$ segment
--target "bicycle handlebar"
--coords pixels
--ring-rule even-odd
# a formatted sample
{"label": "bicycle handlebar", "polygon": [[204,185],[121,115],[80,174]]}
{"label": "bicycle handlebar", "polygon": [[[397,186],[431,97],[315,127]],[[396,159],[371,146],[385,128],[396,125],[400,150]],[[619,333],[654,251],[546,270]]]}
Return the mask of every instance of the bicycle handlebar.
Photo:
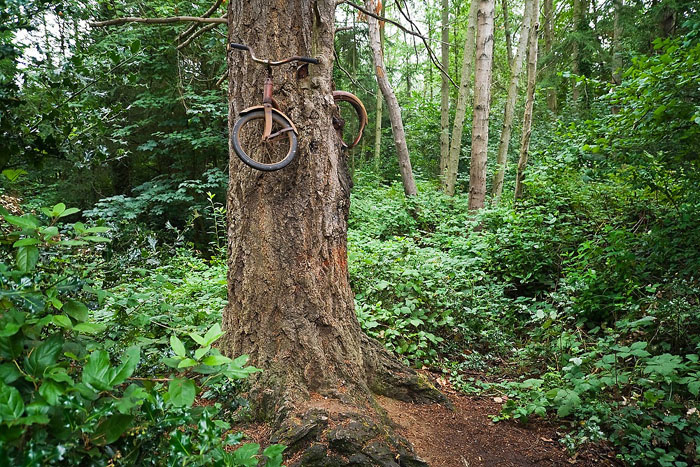
{"label": "bicycle handlebar", "polygon": [[295,61],[299,61],[308,63],[313,64],[319,64],[320,62],[318,59],[309,57],[298,56],[294,56],[278,61],[274,61],[257,58],[254,54],[253,50],[248,46],[242,44],[234,43],[228,43],[231,48],[250,52],[251,59],[255,62],[263,64],[270,66],[276,66]]}

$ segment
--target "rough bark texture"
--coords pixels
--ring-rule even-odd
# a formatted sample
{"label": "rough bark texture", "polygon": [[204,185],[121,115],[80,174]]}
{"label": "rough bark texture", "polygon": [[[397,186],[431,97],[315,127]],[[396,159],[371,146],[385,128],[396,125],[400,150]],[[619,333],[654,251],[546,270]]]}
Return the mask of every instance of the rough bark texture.
{"label": "rough bark texture", "polygon": [[460,84],[455,112],[448,162],[444,182],[444,192],[450,196],[454,196],[458,171],[464,120],[466,115],[466,111],[472,75],[472,65],[474,57],[475,36],[477,5],[477,1],[472,1],[470,7],[463,57],[460,80]]}
{"label": "rough bark texture", "polygon": [[[396,97],[386,74],[386,69],[381,50],[381,46],[379,30],[379,21],[375,18],[368,16],[369,41],[372,53],[376,76],[379,87],[386,103],[391,123],[399,166],[399,170],[401,175],[404,189],[406,196],[413,196],[417,194],[416,184],[414,178],[403,125],[401,115],[401,111]],[[376,8],[374,0],[365,0],[365,8],[372,11]]]}
{"label": "rough bark texture", "polygon": [[[222,321],[226,334],[220,349],[228,355],[249,354],[252,364],[265,370],[250,379],[249,401],[257,418],[269,421],[275,430],[274,439],[289,446],[289,453],[303,451],[304,465],[423,465],[405,440],[393,433],[389,421],[373,400],[373,393],[414,401],[440,400],[444,397],[412,370],[403,366],[380,345],[363,334],[354,312],[353,296],[349,284],[346,251],[350,180],[340,140],[331,122],[336,110],[332,96],[334,0],[239,0],[229,2],[229,41],[253,45],[257,56],[274,59],[294,55],[316,56],[321,65],[285,65],[274,70],[275,97],[299,130],[296,160],[280,171],[263,173],[247,167],[230,151],[230,180],[228,192],[228,304]],[[229,51],[229,131],[242,109],[260,102],[265,69],[237,50]],[[351,429],[362,423],[363,430]]]}
{"label": "rough bark texture", "polygon": [[539,6],[539,0],[533,0],[533,5],[532,26],[530,34],[528,53],[527,78],[527,94],[523,120],[519,160],[516,178],[516,182],[514,199],[517,200],[522,197],[523,186],[522,183],[529,155],[529,148],[532,126],[532,120],[534,105],[535,90],[537,66],[538,40],[539,20],[538,16]]}
{"label": "rough bark texture", "polygon": [[476,66],[472,136],[470,178],[468,203],[469,209],[479,209],[484,206],[486,190],[486,174],[491,81],[493,57],[494,31],[494,0],[478,0],[476,43]]}
{"label": "rough bark texture", "polygon": [[502,0],[501,6],[502,6],[504,26],[504,31],[506,43],[507,59],[509,68],[512,68],[513,57],[512,46],[512,37],[510,29],[510,22],[508,9],[507,0]]}
{"label": "rough bark texture", "polygon": [[498,203],[502,192],[508,152],[512,131],[513,119],[518,92],[518,85],[520,78],[522,67],[527,50],[529,34],[531,26],[532,6],[532,0],[525,0],[524,10],[517,51],[511,66],[510,81],[505,105],[503,123],[497,156],[497,166],[492,185],[492,193],[494,204]]}
{"label": "rough bark texture", "polygon": [[[441,76],[441,108],[440,153],[440,175],[444,178],[446,174],[449,154],[449,109],[450,83],[447,76],[443,73]],[[450,58],[449,49],[449,0],[442,0],[441,25],[441,57],[442,65],[447,73],[449,70],[449,62]]]}
{"label": "rough bark texture", "polygon": [[[375,130],[374,153],[374,167],[376,172],[378,173],[380,167],[381,153],[382,119],[383,95],[378,90],[376,97],[376,109]],[[380,24],[380,49],[383,57],[384,51],[384,24]],[[385,5],[382,5],[381,16],[384,17],[385,13]]]}
{"label": "rough bark texture", "polygon": [[[551,64],[553,60],[552,53],[554,37],[553,30],[554,15],[553,4],[553,0],[544,0],[544,26],[545,52]],[[555,88],[549,88],[547,91],[547,104],[550,111],[555,112],[557,111],[557,96]]]}

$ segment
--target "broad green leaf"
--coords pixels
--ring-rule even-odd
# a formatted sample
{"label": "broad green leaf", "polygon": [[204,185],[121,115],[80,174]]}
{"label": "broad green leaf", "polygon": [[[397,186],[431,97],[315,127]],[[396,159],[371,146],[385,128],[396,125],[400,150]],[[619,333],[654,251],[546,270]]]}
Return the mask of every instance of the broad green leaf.
{"label": "broad green leaf", "polygon": [[116,402],[116,406],[120,413],[126,414],[133,408],[141,405],[148,395],[143,388],[132,383],[125,391],[121,399]]}
{"label": "broad green leaf", "polygon": [[82,378],[83,382],[99,390],[107,390],[111,389],[111,368],[108,353],[102,350],[97,350],[91,353],[86,364],[83,369]]}
{"label": "broad green leaf", "polygon": [[263,455],[267,458],[266,467],[281,467],[283,462],[282,454],[286,447],[286,446],[278,444],[274,444],[269,446],[263,451]]}
{"label": "broad green leaf", "polygon": [[170,402],[175,406],[180,407],[191,406],[195,399],[196,389],[194,382],[192,380],[185,378],[174,378],[169,384],[168,392],[170,396]]}
{"label": "broad green leaf", "polygon": [[0,382],[7,384],[9,384],[15,381],[22,376],[19,370],[15,364],[10,362],[0,364]]}
{"label": "broad green leaf", "polygon": [[39,392],[49,405],[53,406],[57,404],[60,396],[63,392],[63,388],[55,382],[51,380],[44,381],[39,389]]}
{"label": "broad green leaf", "polygon": [[66,217],[73,214],[80,212],[80,209],[76,208],[68,208],[60,214],[60,218]]}
{"label": "broad green leaf", "polygon": [[69,299],[64,303],[63,310],[65,312],[74,319],[79,322],[84,322],[88,320],[89,315],[89,311],[86,305],[81,302],[75,300]]}
{"label": "broad green leaf", "polygon": [[66,205],[63,203],[59,203],[52,207],[52,217],[56,217],[61,215],[66,209]]}
{"label": "broad green leaf", "polygon": [[36,377],[41,377],[45,369],[51,365],[55,364],[62,350],[63,344],[63,338],[57,333],[52,336],[48,339],[32,350],[28,357],[25,357],[25,371]]}
{"label": "broad green leaf", "polygon": [[8,215],[4,215],[4,219],[9,223],[13,225],[17,226],[23,229],[35,229],[40,225],[38,220],[32,215],[26,214],[20,217],[7,214]]}
{"label": "broad green leaf", "polygon": [[13,247],[17,248],[23,246],[29,246],[37,244],[41,242],[38,239],[34,238],[22,238],[24,239],[17,240],[13,245]]}
{"label": "broad green leaf", "polygon": [[231,363],[232,361],[231,359],[225,356],[221,355],[210,355],[203,359],[202,363],[209,366],[216,366],[224,364]]}
{"label": "broad green leaf", "polygon": [[206,346],[210,345],[221,337],[225,334],[221,329],[220,324],[216,323],[208,330],[204,337],[205,344],[202,346]]}
{"label": "broad green leaf", "polygon": [[242,446],[233,452],[234,464],[247,467],[257,467],[259,460],[255,457],[260,449],[260,445],[256,443],[247,443]]}
{"label": "broad green leaf", "polygon": [[178,368],[186,368],[198,365],[200,363],[195,360],[191,358],[186,358],[179,362],[177,369]]}
{"label": "broad green leaf", "polygon": [[18,390],[13,387],[2,384],[0,384],[0,421],[12,421],[21,417],[24,412],[25,407],[24,402]]}
{"label": "broad green leaf", "polygon": [[79,323],[73,326],[73,330],[84,334],[95,334],[104,331],[106,327],[103,323],[96,323],[86,322],[84,323]]}
{"label": "broad green leaf", "polygon": [[129,428],[134,417],[132,415],[116,414],[108,418],[101,421],[98,426],[93,436],[92,441],[98,445],[103,445],[110,444],[118,440],[121,435]]}
{"label": "broad green leaf", "polygon": [[207,347],[200,348],[196,350],[194,356],[195,360],[200,360],[205,354],[209,352],[211,348],[210,346],[205,346]]}
{"label": "broad green leaf", "polygon": [[195,333],[189,333],[190,337],[201,346],[204,347],[206,347],[207,346],[206,341],[204,338],[199,335]]}
{"label": "broad green leaf", "polygon": [[36,265],[38,261],[39,257],[39,251],[37,247],[29,245],[31,246],[23,246],[18,248],[16,256],[16,260],[18,269],[22,272],[28,272],[32,270]]}
{"label": "broad green leaf", "polygon": [[111,377],[110,385],[114,386],[122,383],[132,375],[140,359],[140,347],[136,346],[132,346],[126,350],[122,359],[122,364],[118,367],[116,369]]}
{"label": "broad green leaf", "polygon": [[186,349],[184,345],[181,341],[177,336],[173,334],[173,335],[170,336],[170,341],[171,347],[176,355],[180,357],[185,357],[186,355]]}
{"label": "broad green leaf", "polygon": [[57,325],[61,327],[69,330],[73,328],[70,318],[64,315],[56,315],[54,316],[53,317],[53,322]]}

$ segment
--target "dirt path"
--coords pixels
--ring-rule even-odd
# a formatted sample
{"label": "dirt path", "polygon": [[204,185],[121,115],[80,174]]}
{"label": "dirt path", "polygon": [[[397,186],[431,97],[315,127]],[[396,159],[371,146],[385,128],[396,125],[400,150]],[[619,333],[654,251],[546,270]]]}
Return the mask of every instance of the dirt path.
{"label": "dirt path", "polygon": [[448,395],[454,404],[454,411],[437,404],[421,405],[406,403],[382,397],[377,400],[399,426],[399,432],[412,442],[418,454],[433,467],[520,466],[557,466],[562,465],[595,466],[618,465],[614,461],[614,454],[598,449],[584,450],[572,459],[558,440],[557,428],[543,423],[535,423],[525,426],[507,422],[492,423],[489,416],[499,413],[499,404],[485,398],[468,397],[453,393]]}

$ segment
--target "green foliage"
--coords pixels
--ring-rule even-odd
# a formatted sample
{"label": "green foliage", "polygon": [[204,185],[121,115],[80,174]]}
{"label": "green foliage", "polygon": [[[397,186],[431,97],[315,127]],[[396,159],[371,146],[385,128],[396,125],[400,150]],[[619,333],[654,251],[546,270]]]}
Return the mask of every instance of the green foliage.
{"label": "green foliage", "polygon": [[[201,334],[195,326],[188,336],[197,344],[189,350],[176,334],[169,334],[169,347],[175,356],[162,358],[163,377],[145,365],[141,355],[163,354],[165,347],[157,348],[157,341],[142,340],[125,348],[118,360],[114,342],[103,338],[106,326],[97,320],[90,308],[115,295],[99,289],[96,249],[109,240],[98,235],[107,231],[106,227],[89,227],[81,223],[63,224],[62,218],[76,214],[79,210],[58,204],[37,215],[27,214],[20,216],[3,213],[1,245],[4,262],[0,268],[0,330],[0,460],[5,465],[41,465],[119,462],[137,465],[161,465],[165,457],[169,464],[218,465],[258,465],[258,444],[245,444],[231,452],[224,447],[241,443],[241,436],[224,436],[231,426],[216,417],[223,407],[219,401],[210,406],[193,407],[196,396],[205,397],[214,388],[244,379],[259,369],[246,366],[247,356],[231,359],[220,354],[213,345],[223,334],[218,322]],[[281,466],[282,446],[272,445],[262,452],[260,459],[266,459],[269,466]],[[148,374],[143,377],[135,377],[140,367]]]}

